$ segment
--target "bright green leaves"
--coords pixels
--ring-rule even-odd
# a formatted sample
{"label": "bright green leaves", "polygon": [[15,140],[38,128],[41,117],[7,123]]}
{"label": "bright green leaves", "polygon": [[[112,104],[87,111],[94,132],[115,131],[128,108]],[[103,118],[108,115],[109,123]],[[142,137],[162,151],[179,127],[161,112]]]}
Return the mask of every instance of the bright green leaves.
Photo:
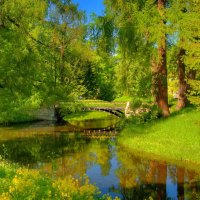
{"label": "bright green leaves", "polygon": [[[0,102],[0,111],[6,112],[6,121],[9,121],[9,114],[17,108],[22,111],[24,107],[34,108],[43,105],[52,105],[59,101],[71,101],[83,93],[84,87],[77,81],[77,71],[79,71],[80,63],[82,58],[83,46],[83,34],[84,30],[82,24],[82,19],[83,15],[71,1],[57,1],[53,2],[34,0],[24,0],[16,1],[13,0],[9,1],[4,1],[0,9],[0,22],[4,24],[0,28],[0,40],[1,44],[0,49],[0,93],[1,97]],[[5,117],[1,117],[1,123]],[[82,48],[81,52],[78,47]]]}

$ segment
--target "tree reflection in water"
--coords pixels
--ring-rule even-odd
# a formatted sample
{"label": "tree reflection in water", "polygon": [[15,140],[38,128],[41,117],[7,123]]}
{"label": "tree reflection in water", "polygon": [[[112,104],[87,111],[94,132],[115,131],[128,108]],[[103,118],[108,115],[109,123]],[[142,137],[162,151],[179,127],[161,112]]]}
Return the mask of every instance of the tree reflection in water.
{"label": "tree reflection in water", "polygon": [[[154,199],[180,199],[196,199],[200,198],[200,190],[199,175],[197,172],[191,171],[183,167],[178,167],[174,165],[170,165],[165,162],[160,162],[153,160],[144,159],[135,155],[130,151],[116,144],[115,139],[112,138],[108,139],[93,139],[81,136],[81,134],[77,134],[61,132],[56,132],[47,135],[35,133],[31,134],[31,137],[17,137],[13,131],[13,140],[9,135],[9,139],[0,140],[0,154],[5,158],[13,162],[17,162],[32,168],[36,168],[51,174],[54,178],[58,177],[71,175],[77,178],[88,174],[90,179],[98,184],[96,185],[105,193],[109,192],[113,196],[118,196],[124,199],[129,200]],[[100,172],[97,171],[97,166],[100,170]],[[98,174],[98,176],[93,175]]]}
{"label": "tree reflection in water", "polygon": [[117,191],[123,194],[123,199],[129,200],[130,199],[140,200],[141,199],[156,199],[160,200],[167,199],[180,199],[178,200],[187,199],[199,199],[200,195],[200,189],[199,174],[189,170],[182,167],[178,167],[170,165],[165,162],[161,162],[149,160],[145,160],[140,157],[136,156],[125,149],[120,146],[117,151],[117,155],[119,160],[121,164],[117,171],[117,175],[120,181],[120,185]]}

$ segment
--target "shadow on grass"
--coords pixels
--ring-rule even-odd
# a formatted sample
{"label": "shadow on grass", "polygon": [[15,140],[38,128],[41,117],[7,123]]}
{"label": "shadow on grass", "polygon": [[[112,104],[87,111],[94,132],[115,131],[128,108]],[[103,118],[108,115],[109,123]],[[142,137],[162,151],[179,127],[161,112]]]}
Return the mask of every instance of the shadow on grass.
{"label": "shadow on grass", "polygon": [[188,113],[196,110],[197,108],[197,107],[193,105],[190,105],[180,110],[176,110],[171,113],[170,117],[173,117],[179,115]]}

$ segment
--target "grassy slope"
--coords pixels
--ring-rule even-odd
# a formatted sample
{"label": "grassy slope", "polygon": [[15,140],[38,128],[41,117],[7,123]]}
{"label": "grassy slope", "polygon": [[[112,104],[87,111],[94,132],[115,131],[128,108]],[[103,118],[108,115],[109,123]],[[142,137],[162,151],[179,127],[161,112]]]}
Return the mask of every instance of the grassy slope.
{"label": "grassy slope", "polygon": [[142,152],[148,154],[154,155],[162,159],[192,162],[200,164],[200,111],[194,111],[183,112],[178,115],[174,115],[167,119],[158,120],[148,124],[142,125],[138,125],[130,124],[126,129],[122,131],[121,138],[118,140],[121,144],[137,152]]}

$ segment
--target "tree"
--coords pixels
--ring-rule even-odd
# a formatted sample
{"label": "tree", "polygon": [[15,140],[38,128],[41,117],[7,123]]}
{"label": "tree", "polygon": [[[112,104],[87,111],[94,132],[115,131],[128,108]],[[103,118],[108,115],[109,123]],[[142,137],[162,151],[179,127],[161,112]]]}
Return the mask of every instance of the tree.
{"label": "tree", "polygon": [[154,83],[156,87],[156,91],[154,93],[156,102],[158,106],[162,111],[163,116],[165,117],[169,116],[170,112],[169,113],[168,99],[168,95],[167,76],[166,53],[167,49],[166,48],[166,26],[165,28],[166,21],[165,16],[166,0],[158,0],[157,4],[158,8],[158,12],[160,17],[159,28],[159,34],[157,43],[158,47],[158,53],[157,62],[153,64],[153,69]]}
{"label": "tree", "polygon": [[[184,108],[188,103],[190,99],[192,102],[191,95],[194,94],[198,96],[198,85],[198,81],[194,80],[190,81],[190,74],[196,74],[199,70],[199,65],[200,67],[199,61],[200,55],[199,51],[200,47],[200,44],[198,40],[198,36],[200,32],[199,26],[200,24],[199,18],[199,14],[200,6],[196,1],[181,0],[179,1],[171,1],[171,5],[168,14],[168,19],[171,24],[171,29],[175,39],[174,45],[178,47],[179,49],[177,56],[178,77],[179,83],[179,90],[177,108],[179,109]],[[197,85],[196,91],[194,90]]]}
{"label": "tree", "polygon": [[145,38],[141,33],[139,27],[139,10],[143,8],[142,2],[132,1],[122,1],[105,1],[107,12],[109,16],[112,16],[112,20],[114,25],[113,30],[113,36],[115,44],[114,46],[115,52],[112,57],[115,57],[115,73],[117,81],[116,82],[117,95],[119,96],[126,95],[124,96],[145,97],[149,97],[150,93],[149,93],[151,85],[149,81],[151,76],[150,73],[149,62],[149,53],[150,45]]}
{"label": "tree", "polygon": [[115,80],[116,80],[114,68],[115,64],[115,56],[114,58],[115,50],[115,46],[114,48],[115,42],[114,43],[115,39],[113,16],[108,13],[104,16],[93,16],[93,22],[90,23],[88,28],[89,44],[91,49],[96,55],[96,65],[95,70],[97,75],[96,77],[97,91],[97,95],[94,97],[96,98],[109,101],[113,100],[115,97]]}
{"label": "tree", "polygon": [[[28,108],[37,106],[40,102],[40,99],[35,86],[39,80],[41,70],[40,70],[43,64],[37,48],[39,42],[36,37],[37,34],[33,34],[37,32],[36,24],[39,26],[41,23],[41,18],[45,17],[46,4],[44,1],[36,2],[32,1],[27,4],[27,1],[1,1],[0,14],[1,19],[0,20],[2,25],[0,31],[0,40],[1,44],[0,51],[0,83],[1,87],[0,92],[1,97],[0,102],[0,108],[1,112],[0,117],[0,121],[7,121],[15,118],[15,114],[23,111]],[[21,17],[22,12],[24,17]]]}
{"label": "tree", "polygon": [[0,60],[0,92],[2,97],[0,106],[2,119],[11,119],[11,115],[16,111],[23,111],[29,108],[47,105],[51,106],[58,101],[70,101],[84,92],[84,88],[77,80],[80,63],[80,54],[79,47],[83,45],[83,37],[84,30],[82,24],[82,19],[83,15],[71,1],[42,1],[30,0],[14,1],[1,1],[0,14],[0,39],[1,43],[0,52],[1,55]]}
{"label": "tree", "polygon": [[[118,39],[116,46],[120,49],[122,57],[123,63],[125,63],[124,67],[126,72],[130,70],[128,70],[129,63],[137,69],[142,74],[143,71],[147,72],[141,78],[139,82],[140,84],[144,82],[143,80],[148,80],[149,84],[145,84],[150,86],[151,82],[149,77],[150,71],[150,63],[152,63],[153,73],[152,72],[153,79],[152,83],[153,91],[153,96],[155,97],[155,101],[165,117],[169,116],[168,96],[167,77],[166,54],[166,18],[165,14],[166,10],[166,1],[157,0],[156,2],[147,0],[141,1],[134,0],[130,1],[122,1],[120,0],[116,1],[106,1],[107,8],[112,10],[115,14],[115,24],[118,31],[117,34]],[[124,73],[125,82],[127,82],[127,73]],[[143,94],[147,88],[143,86]],[[137,79],[133,75],[132,79]]]}

